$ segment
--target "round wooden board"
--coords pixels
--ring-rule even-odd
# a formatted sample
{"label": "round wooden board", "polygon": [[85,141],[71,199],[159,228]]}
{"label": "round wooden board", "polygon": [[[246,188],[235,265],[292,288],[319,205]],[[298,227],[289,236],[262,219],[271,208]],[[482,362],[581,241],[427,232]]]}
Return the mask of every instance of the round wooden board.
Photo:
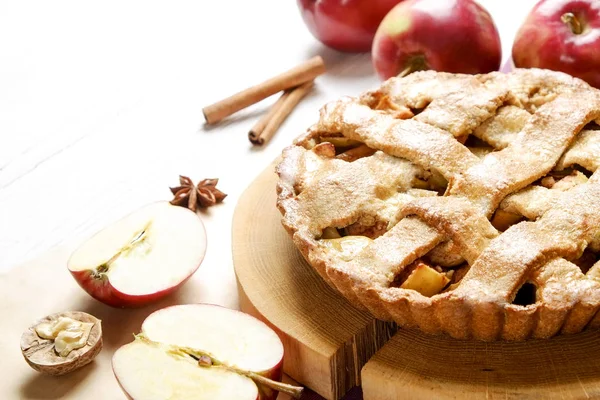
{"label": "round wooden board", "polygon": [[445,337],[435,337],[401,329],[388,341],[395,329],[393,325],[376,320],[368,314],[353,307],[326,284],[304,260],[281,225],[279,212],[275,206],[276,175],[271,165],[246,190],[237,206],[233,221],[233,256],[242,309],[266,321],[280,333],[286,350],[284,372],[328,399],[340,399],[351,387],[362,383],[364,399],[473,399],[506,398],[565,399],[600,398],[600,334],[595,332],[520,343],[461,341]]}

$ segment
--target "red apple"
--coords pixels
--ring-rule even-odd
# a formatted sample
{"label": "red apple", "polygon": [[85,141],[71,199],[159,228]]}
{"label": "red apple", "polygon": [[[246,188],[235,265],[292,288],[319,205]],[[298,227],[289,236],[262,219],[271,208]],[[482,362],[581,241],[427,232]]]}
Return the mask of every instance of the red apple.
{"label": "red apple", "polygon": [[143,322],[141,334],[132,342],[118,349],[113,356],[112,363],[115,375],[124,392],[132,399],[192,399],[275,399],[278,390],[284,390],[299,396],[300,389],[280,383],[284,350],[281,340],[267,325],[251,316],[237,311],[213,305],[191,304],[170,307],[154,312]]}
{"label": "red apple", "polygon": [[512,50],[512,55],[516,67],[529,68],[543,68],[564,72],[584,80],[593,86],[600,88],[600,0],[541,0],[532,10],[518,32]]}
{"label": "red apple", "polygon": [[383,80],[404,72],[410,72],[421,69],[430,69],[455,73],[485,73],[498,70],[501,60],[501,44],[497,29],[489,13],[475,1],[469,0],[406,0],[396,6],[386,15],[378,29],[374,39],[372,53],[375,70]]}
{"label": "red apple", "polygon": [[324,44],[338,50],[352,52],[366,52],[370,50],[376,30],[384,16],[397,4],[403,0],[297,0],[303,19],[312,34]]}
{"label": "red apple", "polygon": [[167,202],[157,202],[142,208],[102,230],[82,244],[71,256],[68,262],[68,269],[82,288],[99,301],[115,307],[131,307],[142,306],[170,294],[185,282],[198,268],[204,258],[206,247],[206,235],[203,223],[195,213],[187,209],[172,205]]}

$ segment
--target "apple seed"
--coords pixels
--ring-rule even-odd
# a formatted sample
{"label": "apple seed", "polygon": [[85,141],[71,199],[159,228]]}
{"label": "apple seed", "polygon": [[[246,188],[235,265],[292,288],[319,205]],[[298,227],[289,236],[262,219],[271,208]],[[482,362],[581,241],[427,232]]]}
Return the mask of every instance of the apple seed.
{"label": "apple seed", "polygon": [[147,235],[147,232],[150,227],[151,223],[148,223],[148,225],[134,235],[132,239],[122,248],[107,261],[99,266],[92,272],[92,276],[96,279],[102,280],[106,279],[108,271],[112,263],[113,263],[120,257],[130,252],[138,245],[143,242]]}
{"label": "apple seed", "polygon": [[198,358],[198,365],[201,366],[212,366],[212,361],[210,357],[204,355]]}
{"label": "apple seed", "polygon": [[191,358],[197,360],[197,364],[204,368],[219,367],[249,378],[253,380],[257,386],[264,385],[276,391],[285,393],[295,398],[300,398],[303,391],[302,387],[295,386],[275,381],[251,371],[244,370],[220,361],[210,354],[201,350],[183,346],[178,346],[154,341],[148,338],[142,333],[135,336],[136,340],[140,340],[148,344],[160,347],[167,353],[175,357],[182,359],[187,359]]}

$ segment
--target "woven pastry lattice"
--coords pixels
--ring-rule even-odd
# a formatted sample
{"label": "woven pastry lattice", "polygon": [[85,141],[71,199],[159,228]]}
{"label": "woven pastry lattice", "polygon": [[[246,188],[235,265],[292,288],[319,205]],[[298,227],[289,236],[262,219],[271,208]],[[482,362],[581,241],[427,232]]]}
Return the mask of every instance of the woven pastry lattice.
{"label": "woven pastry lattice", "polygon": [[509,74],[459,75],[428,71],[386,81],[381,88],[354,98],[346,97],[322,107],[319,120],[296,143],[285,150],[278,170],[278,207],[283,215],[283,223],[308,262],[333,286],[355,305],[367,309],[380,319],[393,320],[403,327],[416,327],[428,333],[447,333],[454,337],[485,340],[543,338],[600,326],[600,265],[597,254],[600,249],[600,149],[600,129],[594,121],[600,121],[600,93],[583,82],[560,73],[541,70],[517,70]]}

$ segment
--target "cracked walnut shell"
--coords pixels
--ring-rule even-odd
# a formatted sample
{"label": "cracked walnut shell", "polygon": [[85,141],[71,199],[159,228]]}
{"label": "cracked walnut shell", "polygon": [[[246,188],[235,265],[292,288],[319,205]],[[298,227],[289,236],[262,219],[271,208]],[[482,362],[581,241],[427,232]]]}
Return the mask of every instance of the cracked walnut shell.
{"label": "cracked walnut shell", "polygon": [[[49,315],[35,322],[21,335],[21,351],[26,361],[34,370],[52,375],[62,375],[78,369],[91,362],[102,349],[102,334],[101,321],[90,314],[77,311],[68,311]],[[61,355],[55,348],[55,340],[42,337],[39,333],[41,325],[45,328],[56,323],[60,318],[78,321],[82,323],[82,334],[88,335],[82,347],[72,349],[65,355]],[[85,330],[85,324],[92,324],[91,329]]]}

